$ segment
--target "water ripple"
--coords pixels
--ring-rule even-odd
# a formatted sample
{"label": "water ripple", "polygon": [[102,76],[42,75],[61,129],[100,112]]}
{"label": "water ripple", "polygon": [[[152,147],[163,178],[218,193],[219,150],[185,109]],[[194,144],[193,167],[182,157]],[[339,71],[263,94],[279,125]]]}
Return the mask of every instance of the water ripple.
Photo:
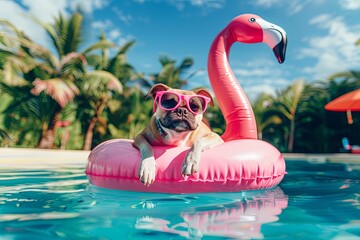
{"label": "water ripple", "polygon": [[356,239],[360,234],[359,220],[360,208],[360,167],[354,166],[300,163],[289,163],[286,177],[277,188],[258,191],[248,191],[236,193],[212,193],[179,195],[175,194],[159,194],[119,191],[97,188],[88,184],[83,167],[36,168],[0,169],[1,182],[0,191],[0,239],[57,239],[61,238],[70,239],[181,239],[233,238],[238,239],[289,239],[293,238],[304,239],[312,239],[315,235],[320,239]]}

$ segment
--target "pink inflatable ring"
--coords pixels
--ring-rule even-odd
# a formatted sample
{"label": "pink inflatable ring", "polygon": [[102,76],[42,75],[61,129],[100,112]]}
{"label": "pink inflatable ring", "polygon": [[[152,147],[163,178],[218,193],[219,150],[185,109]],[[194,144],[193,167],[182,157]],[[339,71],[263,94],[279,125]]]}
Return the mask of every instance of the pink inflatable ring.
{"label": "pink inflatable ring", "polygon": [[284,61],[287,41],[285,31],[281,28],[262,19],[258,16],[251,14],[245,14],[237,17],[231,21],[227,27],[218,34],[211,47],[208,60],[208,69],[210,81],[226,122],[226,129],[222,137],[225,143],[204,151],[200,160],[199,172],[184,178],[181,173],[181,166],[188,148],[182,147],[165,147],[153,146],[157,167],[156,178],[154,183],[148,187],[144,186],[138,178],[138,171],[141,157],[139,151],[132,145],[132,140],[119,139],[107,141],[96,147],[89,156],[86,168],[86,173],[91,184],[99,187],[132,191],[174,193],[225,192],[236,192],[244,190],[271,188],[279,184],[285,174],[285,162],[280,152],[273,146],[263,141],[257,139],[256,123],[250,103],[235,77],[229,65],[228,58],[231,45],[235,42],[252,43],[264,42],[272,48],[280,64]]}

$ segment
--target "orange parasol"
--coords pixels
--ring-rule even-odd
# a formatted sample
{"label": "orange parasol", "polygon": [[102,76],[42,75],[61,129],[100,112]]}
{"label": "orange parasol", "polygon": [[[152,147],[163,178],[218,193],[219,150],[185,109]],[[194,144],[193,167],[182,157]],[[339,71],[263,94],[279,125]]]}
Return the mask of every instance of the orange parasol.
{"label": "orange parasol", "polygon": [[354,123],[353,122],[351,114],[351,111],[360,111],[360,89],[358,89],[343,95],[337,98],[325,105],[325,109],[331,111],[346,111],[347,113],[348,123],[350,124]]}

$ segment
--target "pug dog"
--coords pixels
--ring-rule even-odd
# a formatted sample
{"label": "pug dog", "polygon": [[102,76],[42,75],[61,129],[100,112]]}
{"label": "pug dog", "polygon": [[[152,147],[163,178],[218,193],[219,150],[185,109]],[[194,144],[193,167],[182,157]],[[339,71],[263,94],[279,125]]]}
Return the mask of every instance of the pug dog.
{"label": "pug dog", "polygon": [[191,91],[170,88],[169,86],[162,84],[156,84],[150,90],[148,94],[152,96],[154,100],[154,114],[146,128],[135,137],[133,145],[140,150],[141,156],[141,161],[138,174],[140,180],[145,186],[149,186],[154,182],[156,173],[156,163],[153,151],[152,146],[186,146],[190,148],[185,157],[182,167],[182,176],[188,176],[199,171],[199,164],[202,151],[224,142],[219,135],[211,131],[209,127],[203,120],[203,114],[209,104],[214,106],[213,100],[210,93],[204,89],[199,89]]}

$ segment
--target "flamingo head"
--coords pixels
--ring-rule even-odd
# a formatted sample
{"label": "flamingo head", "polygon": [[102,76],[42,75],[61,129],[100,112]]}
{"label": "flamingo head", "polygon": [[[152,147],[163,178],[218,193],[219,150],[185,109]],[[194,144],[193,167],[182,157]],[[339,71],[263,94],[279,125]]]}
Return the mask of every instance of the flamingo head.
{"label": "flamingo head", "polygon": [[256,43],[263,42],[267,44],[273,51],[279,63],[283,63],[285,59],[286,48],[287,44],[287,39],[286,32],[280,27],[267,21],[256,15],[252,14],[244,14],[235,18],[229,23],[228,27],[235,41],[246,43]]}

